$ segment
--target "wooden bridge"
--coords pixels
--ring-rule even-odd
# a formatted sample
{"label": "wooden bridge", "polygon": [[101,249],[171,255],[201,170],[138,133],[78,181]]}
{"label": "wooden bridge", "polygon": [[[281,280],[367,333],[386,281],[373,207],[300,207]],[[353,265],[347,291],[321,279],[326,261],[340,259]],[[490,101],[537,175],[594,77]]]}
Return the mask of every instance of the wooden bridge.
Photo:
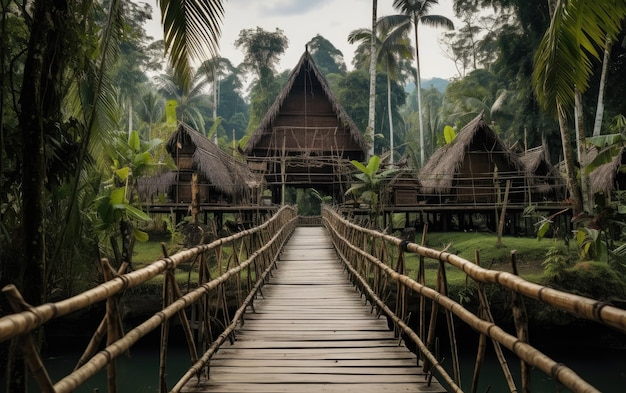
{"label": "wooden bridge", "polygon": [[[25,304],[14,286],[3,288],[16,312],[0,318],[0,343],[9,340],[19,346],[42,392],[72,392],[105,367],[109,392],[117,392],[115,360],[155,329],[161,329],[159,392],[292,392],[462,391],[455,325],[465,323],[479,334],[472,384],[465,390],[476,392],[488,341],[492,343],[510,392],[531,392],[530,369],[540,370],[573,392],[599,392],[570,368],[540,352],[529,343],[523,299],[528,298],[626,333],[626,311],[607,304],[534,284],[510,273],[483,269],[475,262],[357,226],[327,207],[323,209],[322,226],[313,227],[285,206],[263,225],[159,259],[147,267],[125,274],[123,265],[115,273],[106,260],[102,261],[105,283],[67,300],[36,306]],[[106,314],[75,369],[55,383],[49,377],[36,345],[32,332],[49,321],[91,306],[106,301]],[[163,289],[163,309],[137,326],[123,326],[117,307],[123,292],[162,275]],[[190,369],[169,388],[166,380],[171,319],[176,317],[188,344]],[[493,322],[484,285],[495,284],[511,291],[516,333],[510,334]],[[459,268],[475,283],[480,305],[475,314],[447,296],[446,268]],[[520,359],[521,388],[517,387],[503,352],[505,348]],[[445,367],[437,350],[438,336],[443,329],[452,349]],[[420,259],[417,279],[407,277],[405,257],[413,253]],[[182,290],[173,273],[178,269],[187,269],[196,284]],[[434,288],[426,286],[426,260],[439,262]],[[415,298],[412,308],[418,310],[417,323],[409,322],[408,301]],[[437,329],[438,320],[445,320],[446,327]]]}
{"label": "wooden bridge", "polygon": [[389,328],[386,318],[372,312],[372,307],[364,302],[360,294],[350,282],[335,252],[330,238],[323,227],[298,227],[286,245],[277,262],[277,268],[256,301],[248,308],[236,333],[236,341],[231,345],[225,344],[210,362],[210,378],[193,379],[184,387],[183,392],[382,392],[445,392],[438,383],[430,383],[428,376],[418,365],[417,357],[404,346]]}

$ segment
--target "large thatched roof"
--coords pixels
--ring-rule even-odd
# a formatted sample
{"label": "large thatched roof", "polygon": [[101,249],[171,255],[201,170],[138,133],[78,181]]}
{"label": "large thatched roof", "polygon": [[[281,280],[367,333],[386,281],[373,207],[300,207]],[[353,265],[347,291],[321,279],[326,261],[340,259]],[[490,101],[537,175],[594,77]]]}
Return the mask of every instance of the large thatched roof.
{"label": "large thatched roof", "polygon": [[[166,150],[175,158],[179,149],[188,144],[195,146],[195,151],[192,158],[195,167],[202,176],[214,187],[223,194],[238,198],[246,198],[250,193],[250,189],[256,185],[257,180],[247,166],[227,154],[205,137],[185,124],[180,124],[176,132],[172,134],[166,144]],[[141,179],[139,186],[142,195],[153,195],[159,192],[164,193],[177,182],[176,172],[168,172],[159,176]]]}
{"label": "large thatched roof", "polygon": [[473,150],[481,149],[486,152],[500,153],[497,158],[510,168],[522,173],[524,168],[518,156],[513,154],[492,129],[485,122],[481,113],[460,130],[453,141],[437,150],[433,154],[421,170],[419,178],[422,185],[422,193],[448,193],[452,188],[455,179],[464,162],[466,154]]}
{"label": "large thatched roof", "polygon": [[[615,156],[611,162],[601,165],[589,174],[589,179],[592,192],[597,193],[602,192],[609,195],[615,188],[620,166],[626,165],[626,157],[625,148],[621,148],[617,156]],[[589,161],[591,161],[599,152],[594,148]]]}
{"label": "large thatched roof", "polygon": [[291,91],[298,76],[302,73],[307,71],[316,78],[320,85],[338,119],[350,133],[352,137],[357,144],[364,152],[367,151],[367,145],[361,132],[355,123],[342,106],[330,88],[325,78],[315,64],[313,59],[307,49],[295,67],[291,72],[287,82],[282,90],[268,111],[258,127],[248,140],[243,150],[247,154],[251,153],[264,134],[265,130],[270,129],[274,121],[279,114],[284,101]]}

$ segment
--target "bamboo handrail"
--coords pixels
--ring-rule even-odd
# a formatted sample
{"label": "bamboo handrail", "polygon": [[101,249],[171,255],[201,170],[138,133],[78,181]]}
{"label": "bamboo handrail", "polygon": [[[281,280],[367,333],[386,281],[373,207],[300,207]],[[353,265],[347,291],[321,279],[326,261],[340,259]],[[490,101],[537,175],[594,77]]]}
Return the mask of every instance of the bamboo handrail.
{"label": "bamboo handrail", "polygon": [[[607,303],[547,287],[533,283],[511,273],[486,269],[454,254],[421,246],[415,243],[407,242],[403,244],[403,240],[395,237],[372,230],[360,227],[340,217],[337,213],[333,212],[343,224],[361,230],[371,236],[402,247],[407,251],[429,258],[446,262],[464,272],[473,279],[485,283],[494,283],[530,298],[540,301],[572,314],[610,326],[626,334],[626,310],[618,308]],[[330,211],[327,207],[325,211]]]}
{"label": "bamboo handrail", "polygon": [[[356,233],[366,234],[372,242],[382,241],[397,245],[407,252],[449,263],[463,271],[478,283],[497,283],[521,295],[528,296],[572,313],[624,331],[624,321],[626,321],[626,311],[594,300],[534,284],[512,274],[484,269],[464,259],[446,252],[434,250],[375,231],[359,227],[345,219],[328,207],[324,207],[323,212],[324,224],[331,234],[333,242],[347,265],[362,258],[382,271],[392,280],[422,297],[433,301],[433,309],[439,306],[452,313],[474,330],[494,340],[507,348],[528,364],[541,370],[575,392],[598,392],[596,388],[592,386],[565,365],[556,362],[527,343],[509,334],[489,320],[483,320],[444,294],[417,282],[405,275],[399,273],[379,259],[363,250],[361,236],[352,236]],[[437,360],[431,352],[431,346],[422,342],[423,336],[419,337],[396,316],[392,314],[387,314],[417,345],[431,365],[437,369]],[[362,274],[358,265],[352,276],[356,276],[361,288],[368,288],[358,274]],[[452,378],[445,372],[442,377],[449,385]],[[359,238],[357,242],[347,237]],[[374,299],[379,299],[373,294],[369,294]],[[392,312],[387,308],[385,313]]]}
{"label": "bamboo handrail", "polygon": [[[123,291],[144,283],[169,269],[173,269],[182,263],[202,253],[266,228],[273,223],[272,219],[256,227],[239,232],[228,237],[217,239],[211,243],[198,246],[178,253],[169,257],[164,257],[141,269],[122,275],[75,296],[53,303],[47,303],[22,312],[5,316],[0,319],[0,343],[17,336],[28,333],[52,319],[67,315],[75,311],[91,306]],[[285,206],[273,217],[278,217],[283,210],[293,208]]]}
{"label": "bamboo handrail", "polygon": [[[95,354],[91,343],[75,370],[52,386],[50,381],[42,378],[40,388],[46,391],[71,392],[104,367],[108,367],[109,391],[115,391],[114,359],[128,351],[140,338],[162,325],[167,336],[167,321],[175,315],[181,319],[187,340],[194,340],[184,310],[193,304],[206,298],[206,294],[221,288],[232,278],[238,280],[234,285],[238,290],[237,296],[240,300],[243,287],[239,274],[254,263],[256,269],[263,269],[278,256],[280,249],[295,227],[297,220],[294,207],[285,206],[263,224],[227,237],[168,256],[166,250],[163,257],[146,267],[124,275],[115,274],[110,268],[107,261],[103,259],[103,266],[106,282],[73,297],[57,302],[19,309],[15,313],[0,318],[0,342],[18,337],[24,343],[32,336],[31,332],[51,320],[106,300],[108,329],[102,323],[95,335],[94,340],[100,340],[107,329],[107,347]],[[124,335],[121,329],[121,320],[117,318],[116,299],[125,290],[143,283],[160,274],[164,274],[164,308]],[[182,263],[195,260],[198,256],[204,262],[207,251],[216,250],[217,255],[222,255],[221,249],[229,245],[238,256],[245,256],[245,260],[240,262],[214,279],[209,278],[206,263],[199,267],[201,280],[196,288],[183,295],[174,280],[174,269]],[[198,362],[194,342],[188,342],[192,360]],[[8,285],[2,291],[8,295],[18,290]],[[160,371],[160,391],[165,389],[162,370]],[[201,328],[201,342],[210,331]],[[161,368],[165,363],[165,355],[161,353]],[[23,351],[33,351],[23,344]],[[245,241],[254,237],[259,240]],[[254,289],[248,284],[247,291]]]}

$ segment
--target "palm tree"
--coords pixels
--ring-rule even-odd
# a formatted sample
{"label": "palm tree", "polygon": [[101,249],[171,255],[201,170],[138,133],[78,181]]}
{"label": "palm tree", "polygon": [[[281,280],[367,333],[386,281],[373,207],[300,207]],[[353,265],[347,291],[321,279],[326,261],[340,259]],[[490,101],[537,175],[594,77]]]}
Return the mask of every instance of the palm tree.
{"label": "palm tree", "polygon": [[[391,152],[390,161],[393,165],[394,143],[394,136],[392,112],[391,99],[391,78],[397,80],[402,72],[401,67],[402,59],[412,59],[412,49],[408,35],[408,31],[401,29],[395,29],[389,30],[390,26],[381,24],[377,24],[376,31],[378,33],[374,35],[377,50],[376,57],[376,63],[384,68],[387,76],[387,103],[390,134],[390,150]],[[370,42],[372,38],[372,29],[358,29],[351,32],[348,37],[348,42],[352,44],[357,42],[361,42],[356,51],[355,64],[359,62],[370,64],[372,59]]]}
{"label": "palm tree", "polygon": [[[371,35],[370,46],[370,54],[371,58],[369,70],[370,83],[369,86],[369,99],[368,122],[366,133],[366,138],[368,145],[368,149],[367,156],[371,158],[374,156],[375,116],[375,101],[376,79],[376,61],[374,60],[376,55],[376,40],[375,35]],[[377,20],[377,0],[372,0],[372,24],[371,31],[375,31]]]}
{"label": "palm tree", "polygon": [[416,78],[416,83],[418,102],[418,112],[420,120],[419,124],[420,148],[420,164],[423,166],[425,160],[424,147],[424,136],[422,120],[421,97],[421,88],[419,54],[419,45],[418,26],[420,22],[433,27],[444,27],[448,29],[454,29],[453,22],[445,16],[437,15],[429,15],[429,11],[434,5],[438,4],[438,0],[394,0],[393,7],[403,13],[400,15],[393,15],[382,18],[380,22],[402,29],[409,30],[414,27],[415,51],[415,57],[417,73]]}
{"label": "palm tree", "polygon": [[207,77],[202,72],[194,72],[191,78],[191,84],[186,87],[179,82],[176,76],[172,73],[159,75],[154,78],[158,88],[159,92],[169,100],[176,100],[177,104],[176,111],[178,120],[189,124],[205,135],[205,124],[202,112],[202,105],[208,105],[209,101],[209,97],[205,91],[208,85]]}
{"label": "palm tree", "polygon": [[558,2],[553,14],[550,26],[546,32],[535,55],[533,83],[539,103],[546,109],[555,114],[558,118],[569,190],[575,216],[583,211],[583,197],[575,169],[574,156],[568,128],[568,117],[573,111],[576,94],[586,92],[593,69],[592,59],[601,60],[597,48],[605,48],[607,43],[614,40],[621,30],[621,25],[626,16],[626,4],[622,1],[597,2],[592,0],[573,0],[566,2]]}

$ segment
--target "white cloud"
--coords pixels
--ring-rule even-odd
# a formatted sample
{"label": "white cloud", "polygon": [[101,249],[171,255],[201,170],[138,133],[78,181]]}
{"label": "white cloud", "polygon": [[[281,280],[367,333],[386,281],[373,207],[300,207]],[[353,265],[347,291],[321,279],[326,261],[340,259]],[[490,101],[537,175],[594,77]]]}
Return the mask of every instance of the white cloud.
{"label": "white cloud", "polygon": [[[241,30],[259,27],[271,32],[278,28],[289,38],[289,47],[281,59],[280,70],[290,69],[295,65],[305,49],[305,44],[318,33],[328,40],[343,53],[348,69],[352,68],[351,62],[356,45],[350,45],[347,41],[348,34],[354,29],[371,26],[371,0],[268,0],[262,1],[240,0],[227,0],[224,2],[225,12],[222,28],[222,36],[220,42],[221,56],[229,59],[234,64],[240,63],[243,58],[242,52],[233,46]],[[438,42],[443,30],[420,26],[420,62],[422,78],[440,77],[449,78],[456,74],[453,62],[444,56]],[[446,16],[453,19],[452,0],[441,0],[440,4],[432,9],[432,13]],[[392,7],[391,1],[379,2],[378,16],[389,15],[397,13]],[[156,23],[152,23],[148,33],[155,37],[162,37],[158,30],[160,18],[158,10],[155,10]]]}

